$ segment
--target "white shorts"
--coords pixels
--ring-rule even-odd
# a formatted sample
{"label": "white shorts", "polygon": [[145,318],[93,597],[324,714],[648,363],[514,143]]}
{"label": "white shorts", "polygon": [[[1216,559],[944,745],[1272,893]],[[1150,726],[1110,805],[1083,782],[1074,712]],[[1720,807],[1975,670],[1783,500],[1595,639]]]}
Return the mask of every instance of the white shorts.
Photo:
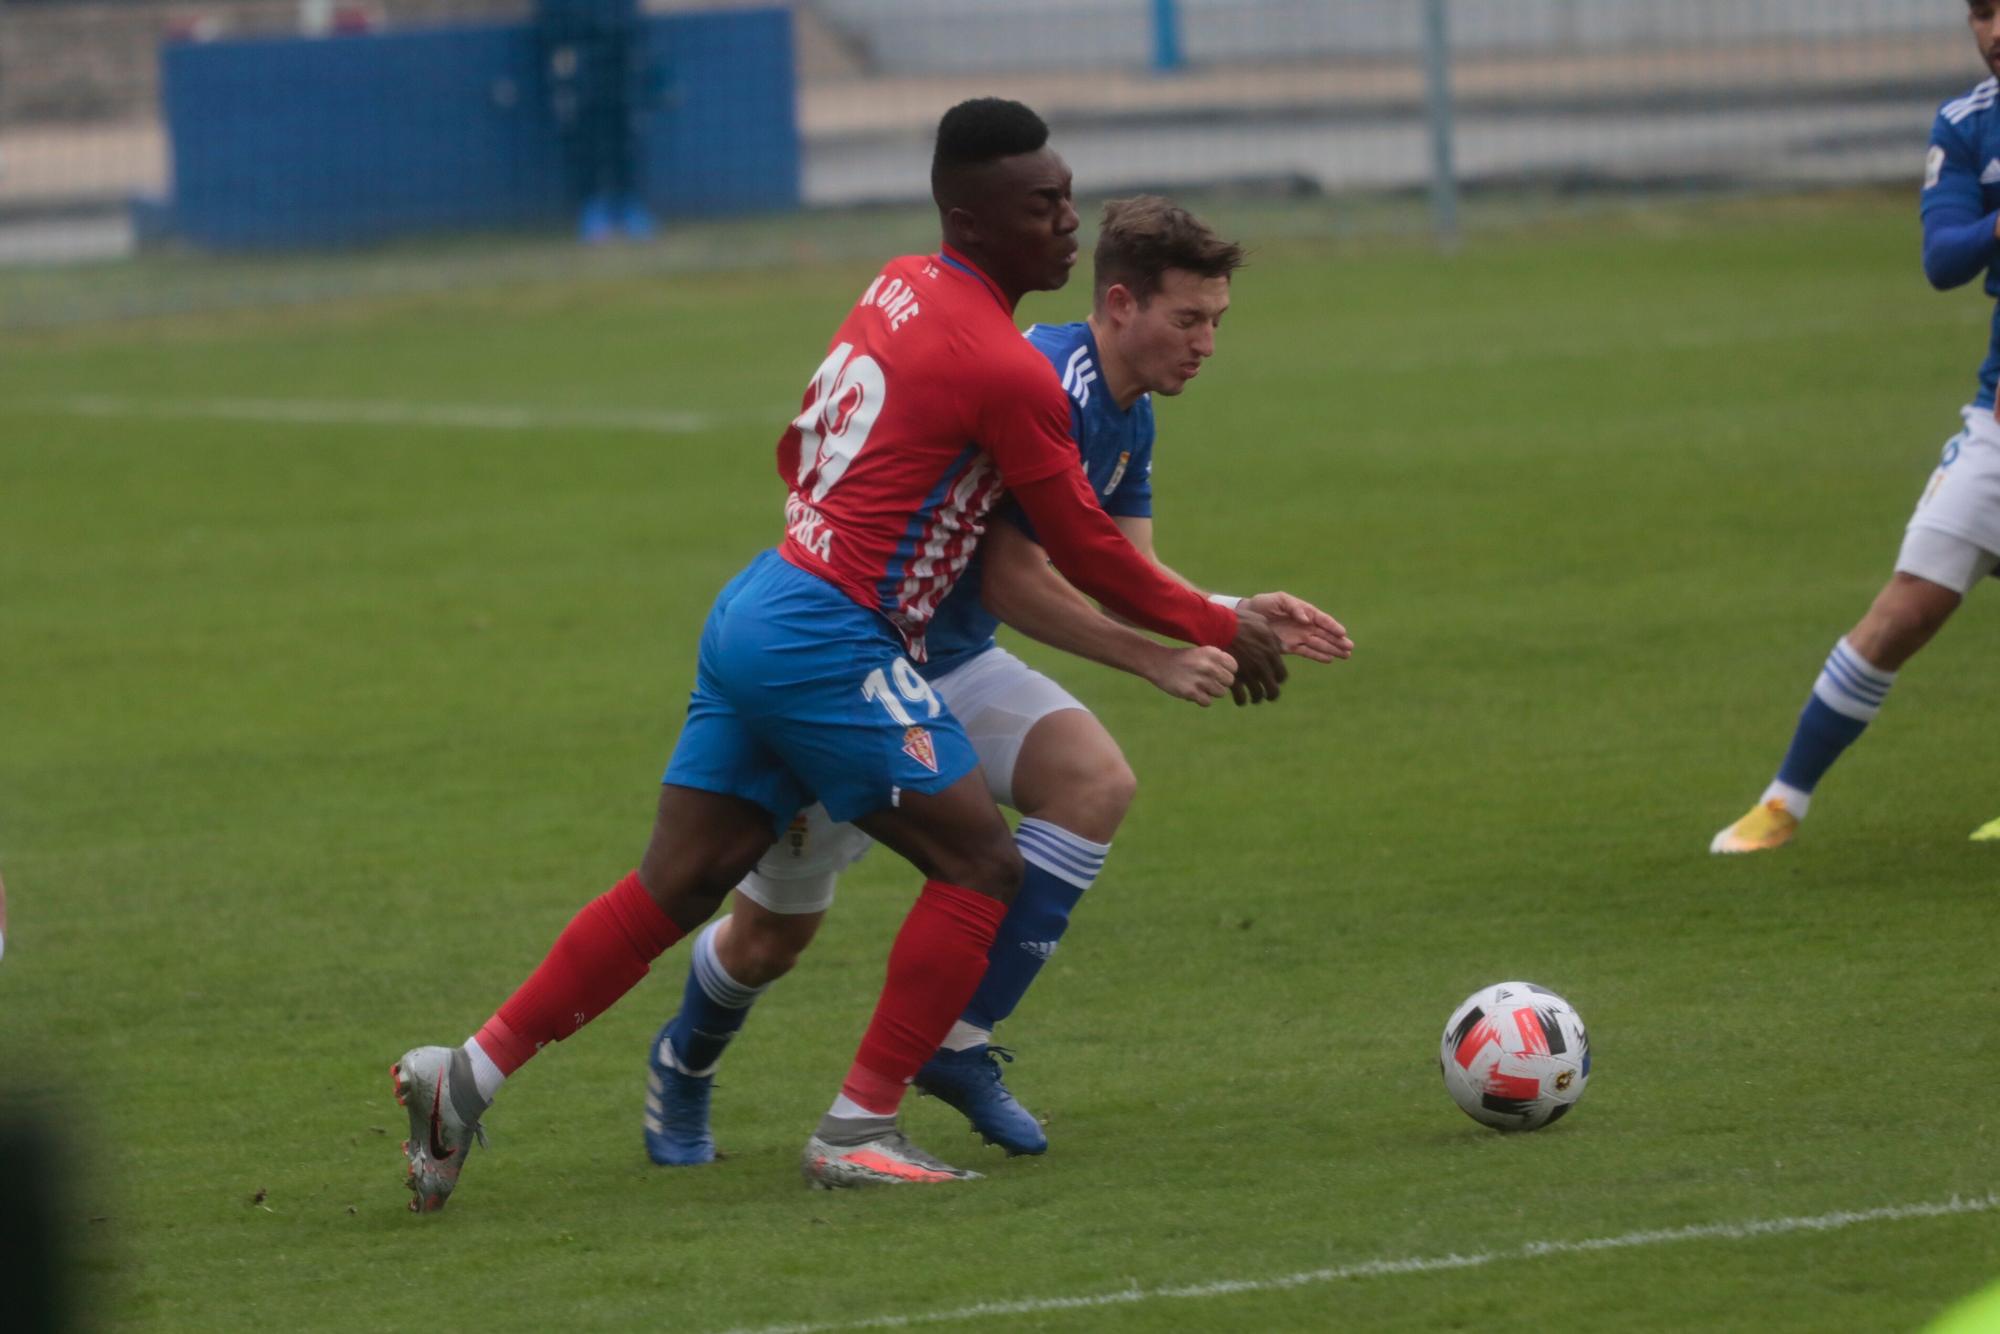
{"label": "white shorts", "polygon": [[1966,428],[1945,443],[1939,465],[1930,478],[1909,521],[1895,569],[1947,587],[1963,595],[2000,565],[2000,424],[1992,410],[1968,406],[1961,411]]}
{"label": "white shorts", "polygon": [[[1053,712],[1085,707],[1055,682],[996,645],[930,683],[974,744],[989,790],[998,804],[1013,807],[1012,778],[1022,744],[1036,723]],[[839,873],[866,853],[873,841],[855,826],[831,823],[823,807],[816,804],[798,813],[791,826],[738,887],[738,892],[773,913],[792,915],[825,911],[833,902]]]}

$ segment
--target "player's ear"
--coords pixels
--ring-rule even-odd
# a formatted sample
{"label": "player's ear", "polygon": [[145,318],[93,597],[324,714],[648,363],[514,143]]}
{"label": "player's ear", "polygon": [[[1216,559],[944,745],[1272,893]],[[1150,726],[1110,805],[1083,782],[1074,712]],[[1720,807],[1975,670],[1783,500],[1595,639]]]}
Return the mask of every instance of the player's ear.
{"label": "player's ear", "polygon": [[1108,288],[1105,295],[1107,313],[1120,325],[1129,324],[1138,312],[1138,303],[1130,288],[1121,283],[1113,283]]}
{"label": "player's ear", "polygon": [[962,207],[953,206],[945,211],[943,219],[943,231],[946,242],[955,249],[968,253],[978,248],[979,238],[979,229],[977,221],[972,212]]}

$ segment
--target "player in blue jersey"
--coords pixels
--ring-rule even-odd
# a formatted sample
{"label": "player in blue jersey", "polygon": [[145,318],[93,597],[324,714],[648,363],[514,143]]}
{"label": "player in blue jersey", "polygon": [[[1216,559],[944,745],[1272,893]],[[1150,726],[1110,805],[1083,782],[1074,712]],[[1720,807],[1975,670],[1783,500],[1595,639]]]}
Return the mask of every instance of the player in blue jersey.
{"label": "player in blue jersey", "polygon": [[[993,797],[1021,814],[1015,840],[1028,869],[990,950],[985,979],[915,1084],[959,1108],[982,1134],[1012,1154],[1044,1152],[1046,1135],[1002,1083],[992,1032],[1016,1007],[1064,933],[1072,910],[1101,870],[1137,787],[1130,766],[1103,725],[1061,686],[997,645],[993,633],[1001,621],[1045,643],[1142,676],[1169,694],[1203,705],[1229,691],[1229,660],[1214,648],[1166,648],[1102,614],[1053,570],[1025,518],[994,523],[973,566],[930,623],[924,677],[966,729]],[[1086,476],[1104,508],[1138,549],[1153,557],[1151,479],[1154,428],[1151,394],[1178,395],[1212,351],[1241,250],[1165,199],[1144,197],[1108,205],[1096,250],[1093,310],[1087,322],[1031,328],[1026,338],[1059,372]],[[696,941],[680,1012],[661,1030],[651,1052],[644,1138],[653,1161],[684,1166],[715,1157],[708,1112],[713,1070],[761,991],[792,967],[832,904],[838,872],[868,849],[868,837],[813,806],[738,887],[733,910]],[[1349,656],[1352,644],[1338,622],[1297,598],[1275,592],[1246,600],[1271,621],[1287,651],[1322,662]]]}
{"label": "player in blue jersey", "polygon": [[[1833,647],[1809,695],[1778,773],[1751,810],[1711,839],[1712,853],[1743,853],[1775,848],[1792,840],[1822,776],[1877,715],[1904,664],[1938,632],[1971,589],[2000,565],[2000,421],[1995,414],[1995,381],[2000,378],[2000,307],[1997,311],[1973,402],[1961,410],[1963,429],[1949,439],[1908,523],[1892,576],[1861,620]],[[1921,195],[1924,273],[1940,291],[1983,277],[1986,295],[2000,298],[2000,78],[1990,76],[1965,95],[1942,105],[1934,120]],[[2000,7],[1991,0],[1969,0],[1969,27],[1985,64],[2000,76]],[[2000,821],[1977,832],[1974,838],[2000,836]]]}

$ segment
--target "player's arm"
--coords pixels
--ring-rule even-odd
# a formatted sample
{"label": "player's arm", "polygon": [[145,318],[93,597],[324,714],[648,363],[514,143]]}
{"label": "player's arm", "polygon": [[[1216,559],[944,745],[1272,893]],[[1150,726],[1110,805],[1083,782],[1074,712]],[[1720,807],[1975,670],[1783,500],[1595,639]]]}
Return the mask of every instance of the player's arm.
{"label": "player's arm", "polygon": [[1030,351],[1035,371],[996,377],[985,385],[978,434],[1059,571],[1078,588],[1139,625],[1188,643],[1226,648],[1237,664],[1239,702],[1275,698],[1286,673],[1277,636],[1255,610],[1222,608],[1162,574],[1130,545],[1093,495],[1071,439],[1068,402],[1050,366]]}
{"label": "player's arm", "polygon": [[1134,547],[1168,577],[1207,597],[1210,593],[1160,560],[1154,543],[1153,520],[1150,516],[1114,515],[1114,521]]}
{"label": "player's arm", "polygon": [[[1323,663],[1350,657],[1354,646],[1341,622],[1297,596],[1280,591],[1235,600],[1263,616],[1272,624],[1286,653]],[[1153,519],[1149,516],[1118,515],[1113,519],[1132,545],[1166,575],[1214,600],[1215,596],[1159,560],[1154,543]]]}
{"label": "player's arm", "polygon": [[1238,703],[1278,699],[1278,686],[1286,674],[1278,637],[1263,617],[1249,610],[1223,608],[1160,573],[1128,543],[1094,496],[1070,438],[1070,407],[1047,361],[1039,363],[1047,392],[1022,383],[1022,391],[993,395],[981,430],[1002,476],[1060,573],[1090,596],[1139,625],[1185,642],[1226,649],[1236,662],[1236,683],[1231,689]]}
{"label": "player's arm", "polygon": [[1947,290],[1972,280],[1985,270],[2000,253],[2000,210],[1985,211],[1976,151],[1941,113],[1936,123],[1927,157],[1921,207],[1923,226],[1923,264],[1927,279],[1939,290]]}
{"label": "player's arm", "polygon": [[1223,608],[1162,574],[1127,542],[1109,517],[1098,506],[1072,449],[1067,469],[1012,487],[1013,495],[1042,538],[1056,569],[1084,592],[1140,626],[1198,645],[1225,647],[1237,665],[1238,677],[1232,691],[1240,703],[1275,699],[1286,674],[1280,641],[1266,620],[1251,608]]}
{"label": "player's arm", "polygon": [[1012,522],[994,522],[982,542],[981,598],[988,610],[1017,631],[1061,651],[1139,676],[1165,693],[1204,706],[1228,693],[1237,668],[1234,659],[1221,649],[1205,646],[1175,648],[1159,643],[1106,616],[1049,565],[1046,551]]}

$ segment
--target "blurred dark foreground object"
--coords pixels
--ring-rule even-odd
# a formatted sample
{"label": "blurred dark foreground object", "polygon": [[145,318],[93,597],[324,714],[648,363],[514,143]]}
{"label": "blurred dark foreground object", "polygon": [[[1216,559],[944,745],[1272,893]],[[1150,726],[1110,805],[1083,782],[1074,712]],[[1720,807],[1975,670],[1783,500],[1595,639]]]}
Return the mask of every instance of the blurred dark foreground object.
{"label": "blurred dark foreground object", "polygon": [[59,1181],[64,1159],[58,1137],[44,1120],[0,1107],[0,1328],[14,1334],[71,1329],[71,1309],[59,1213]]}

